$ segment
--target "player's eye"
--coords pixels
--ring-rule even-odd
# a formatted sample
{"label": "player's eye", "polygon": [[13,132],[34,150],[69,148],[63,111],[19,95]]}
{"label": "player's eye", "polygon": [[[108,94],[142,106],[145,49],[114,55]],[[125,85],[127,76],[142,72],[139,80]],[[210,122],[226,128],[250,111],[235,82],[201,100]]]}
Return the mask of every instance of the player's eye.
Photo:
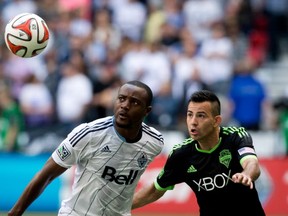
{"label": "player's eye", "polygon": [[205,115],[203,114],[198,114],[197,117],[200,118],[205,118]]}
{"label": "player's eye", "polygon": [[118,96],[118,100],[121,102],[124,102],[125,100],[126,99],[122,96]]}
{"label": "player's eye", "polygon": [[187,117],[191,117],[189,118],[193,117],[193,114],[190,112],[188,112],[187,115]]}
{"label": "player's eye", "polygon": [[137,101],[133,101],[134,106],[135,105],[139,105],[140,103]]}

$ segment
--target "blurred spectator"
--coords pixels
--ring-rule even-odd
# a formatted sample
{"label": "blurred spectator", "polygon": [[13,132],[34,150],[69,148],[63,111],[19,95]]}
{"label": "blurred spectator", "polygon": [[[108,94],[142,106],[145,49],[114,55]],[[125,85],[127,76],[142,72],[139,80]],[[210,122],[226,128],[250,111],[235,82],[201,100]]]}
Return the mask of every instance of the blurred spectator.
{"label": "blurred spectator", "polygon": [[19,138],[21,133],[24,129],[24,125],[23,118],[20,108],[18,104],[11,95],[10,92],[9,86],[2,80],[1,82],[0,80],[0,151],[8,152],[21,150],[19,144]]}
{"label": "blurred spectator", "polygon": [[274,128],[279,128],[280,134],[280,136],[283,140],[284,145],[285,149],[285,153],[288,157],[288,88],[287,88],[283,96],[280,97],[275,100],[273,106],[275,113],[274,112],[275,120],[274,118],[276,127]]}
{"label": "blurred spectator", "polygon": [[59,21],[58,25],[55,30],[55,48],[61,47],[58,57],[60,63],[66,61],[69,57],[74,51],[79,51],[84,54],[86,50],[89,46],[92,30],[92,23],[86,19],[85,19],[79,14],[77,10],[70,13],[60,13]]}
{"label": "blurred spectator", "polygon": [[159,39],[160,43],[170,49],[175,49],[179,48],[180,36],[180,32],[184,25],[184,18],[181,8],[182,10],[182,5],[179,1],[175,0],[164,0],[163,3],[163,14],[165,19],[159,29],[160,31]]}
{"label": "blurred spectator", "polygon": [[211,35],[211,28],[214,23],[218,22],[223,20],[224,16],[224,10],[222,6],[220,1],[210,0],[188,0],[184,2],[183,7],[183,11],[185,18],[185,22],[187,27],[193,36],[199,46],[201,44],[203,40],[209,38]]}
{"label": "blurred spectator", "polygon": [[[282,53],[283,51],[284,46],[281,45],[284,44],[287,46],[288,28],[288,1],[286,0],[267,0],[263,2],[265,3],[264,8],[267,14],[268,22],[268,31],[267,31],[269,35],[269,46],[268,50],[269,58],[272,61],[277,61]],[[287,52],[287,48],[285,51]],[[282,43],[285,42],[287,43]]]}
{"label": "blurred spectator", "polygon": [[97,70],[97,66],[102,64],[108,58],[109,54],[109,50],[116,50],[120,47],[121,43],[122,36],[119,29],[114,25],[112,24],[110,11],[107,9],[100,9],[95,11],[95,14],[93,18],[92,27],[91,37],[88,45],[84,53],[86,59],[89,67],[89,73],[95,73],[92,71]]}
{"label": "blurred spectator", "polygon": [[111,13],[109,10],[105,9],[100,9],[95,12],[95,13],[93,21],[93,25],[92,36],[94,41],[97,42],[104,44],[105,48],[110,49],[116,49],[120,46],[121,40],[121,34],[119,30],[116,26],[112,24],[112,20]]}
{"label": "blurred spectator", "polygon": [[11,89],[12,96],[17,100],[18,100],[19,94],[28,77],[32,74],[36,75],[38,79],[43,80],[44,80],[47,75],[47,72],[45,67],[43,67],[43,63],[41,57],[39,56],[27,59],[23,58],[19,58],[19,57],[9,52],[9,56],[5,62],[3,63],[4,67],[4,73],[5,77],[9,80]]}
{"label": "blurred spectator", "polygon": [[73,12],[71,13],[77,12],[81,18],[89,20],[91,19],[91,15],[92,11],[91,12],[92,1],[90,0],[68,0],[70,1],[64,0],[58,0],[59,8],[61,9],[60,13],[61,11],[68,12]]}
{"label": "blurred spectator", "polygon": [[2,12],[1,15],[3,19],[4,23],[6,23],[11,19],[17,15],[21,13],[36,13],[37,7],[35,1],[27,0],[11,0],[2,8]]}
{"label": "blurred spectator", "polygon": [[267,101],[266,91],[265,87],[255,76],[255,62],[248,57],[239,62],[236,66],[235,73],[232,79],[230,92],[229,96],[233,103],[233,113],[232,117],[239,123],[239,125],[244,127],[248,130],[253,130],[257,131],[261,129],[262,117],[264,116],[265,108]]}
{"label": "blurred spectator", "polygon": [[193,38],[189,36],[190,32],[184,29],[183,28],[182,33],[181,41],[182,47],[181,52],[176,56],[174,58],[172,82],[172,90],[173,96],[176,100],[178,105],[179,115],[182,115],[186,117],[186,111],[184,108],[189,97],[193,92],[201,89],[206,88],[200,77],[199,71],[200,65],[200,58],[198,54],[197,45]]}
{"label": "blurred spectator", "polygon": [[185,19],[183,14],[182,5],[183,7],[183,2],[178,0],[163,0],[163,10],[165,17],[165,19],[166,23],[167,23],[178,31],[181,30],[185,23]]}
{"label": "blurred spectator", "polygon": [[70,32],[71,36],[78,37],[82,39],[83,39],[83,41],[89,37],[92,30],[92,23],[88,20],[80,16],[82,15],[78,13],[80,12],[76,10],[75,12],[70,14],[72,17],[71,16],[70,27]]}
{"label": "blurred spectator", "polygon": [[62,63],[60,71],[62,75],[62,77],[59,82],[58,88],[56,94],[56,107],[58,118],[60,123],[63,127],[63,132],[66,136],[66,133],[72,129],[75,125],[80,123],[83,119],[88,105],[91,101],[93,92],[91,80],[81,71],[76,67],[73,62],[68,61],[63,63]]}
{"label": "blurred spectator", "polygon": [[200,76],[203,81],[211,90],[225,95],[227,92],[229,87],[230,81],[233,71],[233,63],[232,59],[233,47],[231,39],[227,37],[225,25],[220,21],[219,23],[214,23],[211,30],[212,34],[210,38],[204,39],[200,48],[199,53],[203,59],[204,62],[202,63],[200,71]]}
{"label": "blurred spectator", "polygon": [[[51,37],[51,42],[53,43],[50,43],[50,38],[49,41],[47,49],[50,45],[56,52],[56,57],[57,63],[58,63],[65,60],[63,59],[67,58],[67,56],[69,52],[70,47],[70,29],[71,15],[67,12],[60,12],[62,13],[57,13],[55,14],[47,20],[47,25],[48,25]],[[43,52],[45,55],[46,49]]]}
{"label": "blurred spectator", "polygon": [[232,14],[228,12],[234,11],[233,19],[234,19],[239,23],[239,27],[241,32],[246,35],[249,35],[249,33],[253,27],[252,26],[252,22],[253,18],[254,8],[259,8],[262,3],[263,3],[262,0],[255,0],[257,1],[251,0],[247,1],[245,0],[241,0],[237,1],[233,0],[229,0],[229,2],[226,7],[226,20],[233,18],[231,16],[227,18],[227,13]]}
{"label": "blurred spectator", "polygon": [[138,42],[128,39],[128,41],[126,45],[125,52],[123,52],[123,55],[120,63],[121,65],[121,72],[120,70],[122,80],[124,81],[135,80],[141,80],[143,76],[145,76],[146,65],[148,60],[149,52],[148,47],[142,42]]}
{"label": "blurred spectator", "polygon": [[[166,36],[162,28],[162,35],[161,32],[161,27],[171,31],[166,32],[172,34],[173,38],[177,36],[177,32],[178,34],[185,23],[185,20],[182,9],[182,1],[174,0],[149,0],[148,3],[148,13],[146,22],[145,27],[145,35],[144,40],[149,43],[153,43],[162,39]],[[170,35],[168,33],[167,37]]]}
{"label": "blurred spectator", "polygon": [[146,20],[147,10],[147,9],[143,3],[138,0],[127,0],[127,1],[113,8],[113,21],[114,25],[118,26],[122,34],[128,37],[133,40],[137,41],[142,40],[142,36]]}
{"label": "blurred spectator", "polygon": [[158,0],[150,0],[149,2],[148,0],[147,16],[145,24],[144,35],[144,36],[143,40],[148,43],[152,43],[160,40],[160,29],[161,27],[165,21],[165,15],[163,9],[163,5],[161,0],[157,1]]}
{"label": "blurred spectator", "polygon": [[[149,48],[147,53],[144,72],[141,77],[138,78],[143,81],[145,83],[151,88],[153,92],[155,97],[159,96],[166,91],[166,86],[170,84],[172,72],[171,69],[171,62],[169,61],[169,57],[165,51],[164,47],[158,42],[155,43],[151,44],[150,44],[148,48]],[[159,83],[160,79],[162,81]]]}
{"label": "blurred spectator", "polygon": [[114,97],[116,94],[118,89],[122,83],[117,66],[116,62],[107,62],[102,64],[99,68],[97,72],[94,76],[92,80],[93,84],[93,98],[86,112],[85,119],[86,122],[112,114],[113,102]]}
{"label": "blurred spectator", "polygon": [[41,81],[32,73],[27,79],[25,84],[22,88],[19,94],[19,103],[20,107],[25,119],[25,123],[26,129],[30,132],[34,133],[38,128],[49,126],[52,122],[54,118],[54,106],[53,102],[52,97],[46,85]]}
{"label": "blurred spectator", "polygon": [[55,106],[56,102],[56,94],[60,78],[61,78],[61,73],[60,75],[57,59],[57,54],[56,49],[51,49],[51,50],[46,53],[45,52],[44,60],[47,72],[47,76],[46,77],[43,81],[46,86],[48,89],[52,98],[54,106]]}
{"label": "blurred spectator", "polygon": [[59,14],[61,7],[61,5],[59,5],[59,1],[57,0],[42,0],[40,1],[35,1],[37,8],[37,14],[44,19],[48,26],[49,26],[49,30],[51,30],[51,20],[56,19]]}
{"label": "blurred spectator", "polygon": [[240,30],[239,23],[235,20],[227,20],[226,24],[225,22],[227,29],[227,35],[231,41],[232,42],[233,50],[231,58],[232,58],[233,65],[238,64],[238,61],[243,60],[246,55],[248,52],[248,40],[246,35]]}
{"label": "blurred spectator", "polygon": [[154,95],[154,99],[152,105],[153,109],[148,117],[149,122],[152,124],[158,125],[164,128],[169,128],[175,126],[177,121],[177,104],[172,95],[172,88],[171,84],[172,76],[172,66],[167,52],[165,52],[165,47],[158,42],[154,42],[156,43],[149,44],[149,50],[146,57],[146,61],[144,70],[142,75],[140,79],[149,86],[152,90]]}
{"label": "blurred spectator", "polygon": [[127,0],[107,0],[109,1],[105,0],[94,0],[93,3],[93,5],[96,10],[99,9],[104,9],[102,8],[108,9],[112,11],[113,11],[119,7],[120,6],[127,3],[129,1]]}
{"label": "blurred spectator", "polygon": [[179,50],[179,44],[180,40],[179,36],[179,32],[177,29],[167,22],[164,22],[160,28],[160,37],[159,42],[168,49],[171,51],[169,52],[176,50],[176,51]]}
{"label": "blurred spectator", "polygon": [[234,119],[233,114],[234,105],[232,100],[231,99],[231,98],[226,95],[218,94],[220,96],[218,96],[221,103],[221,112],[222,120],[221,125],[225,126],[229,126],[238,127],[240,126],[238,121]]}
{"label": "blurred spectator", "polygon": [[267,24],[267,19],[263,13],[264,12],[255,12],[254,14],[254,18],[252,22],[252,28],[248,36],[248,48],[247,55],[248,55],[254,60],[257,65],[258,66],[259,66],[264,63],[265,59],[266,61],[268,47],[269,37],[268,39]]}
{"label": "blurred spectator", "polygon": [[227,27],[227,32],[229,37],[232,41],[234,48],[233,56],[234,60],[234,63],[237,63],[237,59],[242,60],[246,54],[254,59],[258,65],[262,64],[266,57],[268,45],[267,18],[263,10],[263,2],[259,1],[241,1],[228,1],[226,6],[225,23]]}

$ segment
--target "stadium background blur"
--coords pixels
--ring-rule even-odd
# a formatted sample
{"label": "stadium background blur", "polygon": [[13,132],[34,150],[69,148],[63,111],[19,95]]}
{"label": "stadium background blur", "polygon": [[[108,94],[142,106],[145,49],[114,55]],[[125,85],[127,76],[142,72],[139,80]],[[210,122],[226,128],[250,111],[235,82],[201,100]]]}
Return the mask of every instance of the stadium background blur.
{"label": "stadium background blur", "polygon": [[[44,19],[49,27],[51,35],[48,47],[42,54],[34,58],[24,59],[15,56],[8,51],[2,33],[0,43],[0,168],[1,172],[0,185],[0,212],[6,212],[17,199],[26,184],[64,137],[75,125],[111,114],[113,98],[118,87],[127,80],[138,79],[143,81],[151,87],[155,96],[153,104],[153,111],[146,121],[163,132],[167,144],[162,155],[166,155],[174,144],[180,142],[187,134],[185,126],[185,111],[187,98],[194,90],[206,88],[214,91],[220,96],[223,108],[223,125],[244,126],[252,133],[257,154],[263,163],[264,176],[259,184],[261,197],[272,204],[267,207],[271,213],[280,213],[288,215],[288,159],[288,102],[287,72],[288,64],[288,1],[284,0],[104,0],[2,0],[0,4],[0,27],[4,33],[5,25],[9,19],[22,12],[36,13]],[[47,200],[53,203],[51,208],[56,212],[60,186],[60,179],[44,194],[43,202],[47,205]],[[40,199],[31,210],[40,211],[42,203]],[[44,205],[43,211],[47,211]],[[23,180],[19,181],[20,175]]]}

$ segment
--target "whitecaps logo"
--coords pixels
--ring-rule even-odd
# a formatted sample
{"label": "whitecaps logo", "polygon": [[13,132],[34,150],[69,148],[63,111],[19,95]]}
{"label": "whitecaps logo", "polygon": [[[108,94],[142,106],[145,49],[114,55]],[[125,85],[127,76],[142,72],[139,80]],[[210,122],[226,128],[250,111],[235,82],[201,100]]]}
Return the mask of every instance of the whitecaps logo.
{"label": "whitecaps logo", "polygon": [[138,164],[140,168],[144,168],[147,163],[148,160],[147,157],[146,153],[142,152],[141,153],[138,159],[137,160]]}

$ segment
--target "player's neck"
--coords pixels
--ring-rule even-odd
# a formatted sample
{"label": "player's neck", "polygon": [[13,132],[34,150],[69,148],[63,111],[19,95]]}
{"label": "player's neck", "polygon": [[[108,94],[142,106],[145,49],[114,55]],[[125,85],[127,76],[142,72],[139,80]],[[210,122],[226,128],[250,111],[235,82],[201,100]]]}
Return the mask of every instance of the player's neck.
{"label": "player's neck", "polygon": [[117,127],[115,128],[117,133],[121,138],[122,140],[123,138],[123,141],[131,143],[136,142],[140,140],[142,136],[142,132],[141,127],[137,128],[132,128],[134,129],[128,128],[130,129],[125,128],[121,128]]}
{"label": "player's neck", "polygon": [[219,144],[220,140],[220,128],[216,130],[212,133],[204,138],[200,140],[198,140],[199,147],[198,145],[198,147],[203,150],[207,150],[208,151],[212,149]]}

